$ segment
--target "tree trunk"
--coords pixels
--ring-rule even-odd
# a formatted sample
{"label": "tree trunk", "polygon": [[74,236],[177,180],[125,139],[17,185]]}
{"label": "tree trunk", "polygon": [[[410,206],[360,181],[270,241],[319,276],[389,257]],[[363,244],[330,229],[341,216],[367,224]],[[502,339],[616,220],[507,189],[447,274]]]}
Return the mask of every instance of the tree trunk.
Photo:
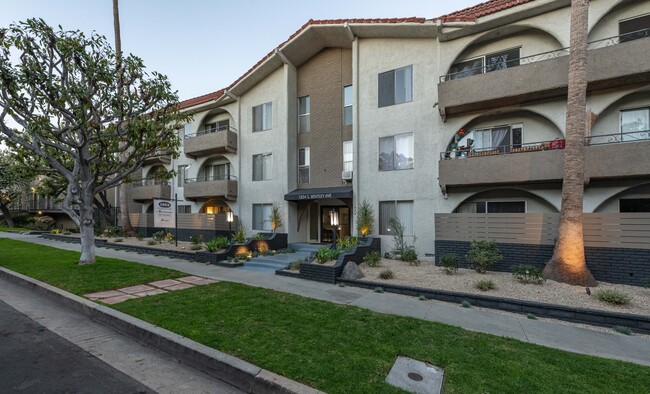
{"label": "tree trunk", "polygon": [[571,48],[569,62],[565,157],[564,162],[563,174],[561,216],[558,231],[558,237],[553,256],[544,269],[544,274],[550,279],[560,282],[576,285],[593,286],[598,285],[586,264],[583,233],[584,164],[584,140],[586,129],[587,47],[588,19],[588,0],[571,0]]}
{"label": "tree trunk", "polygon": [[[118,83],[121,86],[118,86],[119,93],[122,94],[121,78],[122,72],[122,65],[121,58],[122,60],[121,39],[118,0],[113,0],[114,36],[115,34],[115,48],[117,61]],[[128,202],[129,204],[128,193],[128,186],[125,182],[119,185],[119,193],[120,215],[123,232],[127,235],[134,233],[134,230],[130,220]]]}
{"label": "tree trunk", "polygon": [[93,204],[94,199],[91,193],[86,192],[82,198],[79,206],[80,210],[79,212],[81,239],[81,254],[79,262],[80,265],[86,265],[95,263],[96,259],[94,236]]}
{"label": "tree trunk", "polygon": [[4,219],[6,222],[8,227],[11,228],[15,228],[12,216],[10,211],[6,205],[2,203],[0,203],[0,211],[3,215]]}

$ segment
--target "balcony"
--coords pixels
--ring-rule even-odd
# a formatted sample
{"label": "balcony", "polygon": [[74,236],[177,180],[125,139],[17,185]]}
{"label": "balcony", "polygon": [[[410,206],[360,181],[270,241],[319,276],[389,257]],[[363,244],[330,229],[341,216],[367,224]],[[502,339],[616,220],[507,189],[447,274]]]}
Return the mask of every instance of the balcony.
{"label": "balcony", "polygon": [[131,184],[129,190],[130,199],[140,203],[152,201],[154,199],[171,199],[171,187],[169,183],[170,182],[150,179],[142,179]]}
{"label": "balcony", "polygon": [[158,164],[162,165],[166,165],[171,163],[171,156],[162,152],[159,152],[156,156],[148,158],[144,160],[143,165],[154,165]]}
{"label": "balcony", "polygon": [[184,197],[189,200],[206,199],[221,198],[231,200],[236,200],[238,192],[238,186],[236,177],[232,176],[224,176],[222,177],[204,177],[189,179],[185,179],[184,190]]}
{"label": "balcony", "polygon": [[228,126],[216,128],[203,129],[194,134],[186,135],[184,141],[184,152],[186,156],[194,158],[215,154],[232,153],[236,153],[237,149],[237,137],[236,130]]}
{"label": "balcony", "polygon": [[[440,113],[443,118],[473,111],[490,109],[557,97],[566,96],[569,47],[557,50],[489,65],[442,76],[438,85],[438,104]],[[591,42],[588,47],[588,91],[595,91],[632,84],[650,82],[650,29],[646,29],[624,35]]]}
{"label": "balcony", "polygon": [[[444,193],[452,189],[465,187],[515,185],[539,183],[560,183],[563,177],[564,148],[563,141],[557,140],[509,146],[503,146],[475,151],[462,151],[442,152],[439,164],[439,184]],[[594,136],[585,139],[585,172],[586,182],[593,180],[605,180],[631,178],[650,178],[650,157],[647,153],[650,148],[650,131]]]}

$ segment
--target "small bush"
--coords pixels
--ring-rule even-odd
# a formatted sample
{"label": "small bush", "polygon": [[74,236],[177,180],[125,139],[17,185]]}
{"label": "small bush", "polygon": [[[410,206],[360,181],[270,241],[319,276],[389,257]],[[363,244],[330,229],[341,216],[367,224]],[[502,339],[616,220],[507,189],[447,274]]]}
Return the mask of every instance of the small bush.
{"label": "small bush", "polygon": [[467,262],[479,273],[485,273],[493,264],[500,262],[503,258],[495,242],[490,240],[484,240],[482,241],[472,241],[470,244],[470,250],[467,255]]}
{"label": "small bush", "polygon": [[153,240],[148,240],[147,243],[149,245],[157,245],[159,242],[155,240],[151,239]]}
{"label": "small bush", "polygon": [[346,250],[351,249],[351,248],[359,245],[359,238],[355,236],[347,236],[343,238],[339,238],[337,241],[337,246],[339,249]]}
{"label": "small bush", "polygon": [[409,245],[410,246],[405,246],[402,253],[401,258],[402,261],[407,262],[411,265],[419,266],[420,264],[417,253],[414,247]]}
{"label": "small bush", "polygon": [[426,296],[422,295],[421,295],[417,298],[421,301],[425,301],[427,300]]}
{"label": "small bush", "polygon": [[164,240],[169,243],[173,243],[176,239],[174,235],[172,233],[168,232],[167,231],[164,235]]}
{"label": "small bush", "polygon": [[255,234],[254,233],[253,239],[256,240],[264,240],[266,239],[264,234],[259,232]]}
{"label": "small bush", "polygon": [[115,226],[109,226],[105,228],[101,234],[102,237],[107,238],[118,236],[123,236],[123,232],[122,228]]}
{"label": "small bush", "polygon": [[491,280],[484,279],[477,281],[474,286],[478,289],[482,291],[487,291],[491,290],[496,289],[496,284]]}
{"label": "small bush", "polygon": [[191,243],[194,245],[199,245],[203,243],[204,239],[202,234],[195,234],[197,235],[192,235],[190,238]]}
{"label": "small bush", "polygon": [[533,320],[537,320],[537,318],[534,314],[530,313],[528,313],[527,316],[528,319]]}
{"label": "small bush", "polygon": [[196,250],[200,250],[204,248],[203,247],[201,244],[196,244],[192,243],[190,246],[190,249],[196,251]]}
{"label": "small bush", "polygon": [[244,252],[240,252],[235,255],[236,259],[243,260],[247,260],[249,257],[248,253]]}
{"label": "small bush", "polygon": [[339,284],[338,282],[338,286],[341,287],[346,287],[345,283],[340,282]]}
{"label": "small bush", "polygon": [[374,290],[375,293],[383,293],[384,291],[382,287],[376,287]]}
{"label": "small bush", "polygon": [[630,328],[622,326],[614,326],[613,329],[615,331],[622,334],[630,336],[631,334],[632,336],[632,332]]}
{"label": "small bush", "polygon": [[627,294],[614,289],[603,289],[595,291],[596,298],[601,301],[614,305],[627,305],[631,303],[632,297]]}
{"label": "small bush", "polygon": [[363,258],[363,263],[367,264],[370,267],[376,267],[380,265],[381,261],[381,253],[378,251],[369,251]]}
{"label": "small bush", "polygon": [[163,231],[158,231],[160,232],[155,232],[152,236],[153,239],[159,243],[163,243],[162,242],[165,237],[165,232]]}
{"label": "small bush", "polygon": [[297,271],[301,268],[299,267],[306,261],[303,259],[299,259],[290,263],[288,269],[292,271]]}
{"label": "small bush", "polygon": [[461,302],[461,306],[464,308],[471,308],[471,304],[468,300],[464,300]]}
{"label": "small bush", "polygon": [[386,270],[382,270],[379,274],[379,278],[385,280],[387,280],[394,279],[394,275],[393,271],[389,269],[384,269]]}
{"label": "small bush", "polygon": [[141,233],[137,232],[136,234],[135,232],[135,236],[138,240],[142,241],[144,239],[144,235]]}
{"label": "small bush", "polygon": [[213,252],[220,249],[225,249],[228,245],[228,241],[227,237],[223,236],[219,236],[214,238],[210,241],[205,244],[206,251]]}
{"label": "small bush", "polygon": [[319,264],[323,264],[331,260],[335,260],[339,257],[340,251],[336,249],[331,249],[325,246],[321,246],[316,252],[315,256],[316,260]]}
{"label": "small bush", "polygon": [[450,275],[456,274],[458,272],[459,260],[458,256],[454,253],[448,253],[442,255],[440,259],[440,263],[445,274]]}
{"label": "small bush", "polygon": [[246,243],[247,240],[246,235],[245,229],[241,225],[238,230],[233,233],[232,238],[235,243],[242,244]]}
{"label": "small bush", "polygon": [[537,267],[530,265],[523,264],[519,264],[512,267],[512,273],[515,278],[520,282],[526,284],[532,283],[537,284],[544,284],[546,280],[541,269]]}
{"label": "small bush", "polygon": [[290,248],[282,248],[275,251],[279,254],[292,254],[296,252],[294,249]]}

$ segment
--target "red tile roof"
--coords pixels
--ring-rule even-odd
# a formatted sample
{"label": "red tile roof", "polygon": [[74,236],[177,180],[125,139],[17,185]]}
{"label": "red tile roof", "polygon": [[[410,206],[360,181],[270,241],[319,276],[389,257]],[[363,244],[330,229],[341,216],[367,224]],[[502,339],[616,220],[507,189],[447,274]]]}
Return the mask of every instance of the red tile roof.
{"label": "red tile roof", "polygon": [[179,109],[183,109],[215,100],[221,97],[225,92],[225,88],[217,91],[207,94],[189,99],[179,102]]}
{"label": "red tile roof", "polygon": [[536,0],[490,0],[485,2],[442,16],[436,19],[444,22],[447,21],[474,21],[480,17],[488,15],[523,4],[531,2]]}

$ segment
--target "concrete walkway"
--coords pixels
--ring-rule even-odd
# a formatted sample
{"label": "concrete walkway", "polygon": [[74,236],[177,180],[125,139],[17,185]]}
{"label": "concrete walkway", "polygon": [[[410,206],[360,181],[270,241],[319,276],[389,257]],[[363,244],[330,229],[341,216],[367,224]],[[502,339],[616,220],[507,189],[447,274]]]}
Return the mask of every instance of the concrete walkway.
{"label": "concrete walkway", "polygon": [[[292,278],[275,276],[238,269],[232,269],[185,261],[102,248],[97,248],[97,255],[133,261],[172,269],[203,277],[240,283],[285,292],[316,299],[355,306],[381,313],[405,316],[457,326],[473,331],[514,338],[519,340],[572,352],[628,361],[650,366],[650,339],[642,336],[627,336],[622,334],[597,331],[529,319],[525,316],[498,313],[487,310],[469,309],[447,303],[435,301],[421,301],[416,298],[384,293],[380,294],[364,289],[349,287],[341,288],[337,286]],[[0,233],[0,237],[10,238],[79,252],[79,245],[47,240],[31,235]]]}

